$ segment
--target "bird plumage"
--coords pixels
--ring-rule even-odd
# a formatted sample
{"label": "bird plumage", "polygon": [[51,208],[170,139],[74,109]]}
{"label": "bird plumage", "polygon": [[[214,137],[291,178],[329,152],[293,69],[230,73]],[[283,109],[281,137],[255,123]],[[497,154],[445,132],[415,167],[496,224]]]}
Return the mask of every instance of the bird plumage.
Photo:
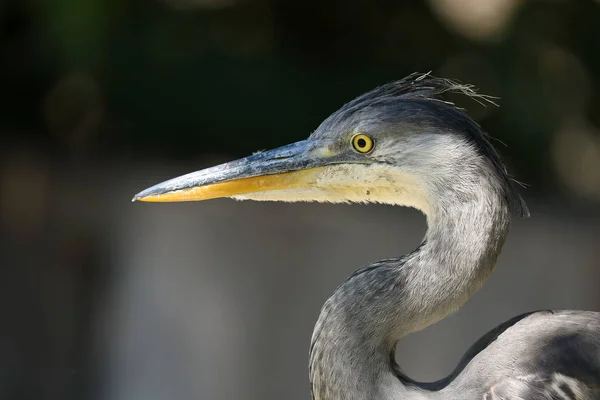
{"label": "bird plumage", "polygon": [[547,310],[523,314],[509,320],[490,331],[474,344],[465,354],[454,371],[447,377],[438,381],[429,383],[420,383],[410,380],[396,367],[397,378],[405,381],[407,385],[413,385],[440,395],[444,399],[472,399],[481,398],[489,400],[585,399],[594,400],[600,397],[600,339],[596,333],[600,331],[600,314],[592,312]]}
{"label": "bird plumage", "polygon": [[[363,381],[358,377],[341,377],[345,374],[336,367],[324,372],[319,368],[326,358],[343,360],[347,357],[315,351],[320,340],[333,347],[347,336],[358,336],[362,341],[353,345],[378,352],[377,347],[388,342],[384,352],[406,333],[421,329],[462,305],[465,298],[440,300],[446,293],[433,291],[427,296],[427,287],[434,287],[430,280],[411,277],[404,264],[414,256],[423,256],[416,267],[426,269],[426,263],[439,264],[432,271],[449,284],[448,271],[452,274],[468,273],[460,264],[460,256],[440,261],[425,255],[430,241],[437,233],[429,220],[430,230],[422,245],[412,253],[402,258],[375,263],[356,272],[336,292],[324,307],[311,342],[310,367],[314,399],[322,400],[372,398],[377,399],[430,398],[457,399],[597,399],[600,382],[600,314],[565,311],[530,313],[509,320],[480,339],[467,353],[454,372],[446,378],[432,383],[419,383],[403,375],[394,360],[394,345],[388,357],[354,356],[362,361],[380,358],[374,365],[364,364],[370,375]],[[462,224],[471,225],[453,233],[470,245],[477,242],[467,240],[466,229],[475,231],[488,248],[494,248],[487,257],[472,257],[471,284],[463,288],[468,298],[480,285],[492,269],[507,232],[508,209],[525,218],[529,212],[498,153],[480,128],[465,112],[439,97],[442,93],[455,92],[477,98],[471,87],[448,80],[413,74],[403,80],[382,86],[351,101],[326,120],[313,135],[318,138],[340,130],[340,126],[366,126],[365,121],[402,127],[402,134],[411,126],[427,127],[425,134],[437,132],[450,138],[441,145],[457,151],[463,144],[465,153],[461,167],[452,172],[467,179],[460,183],[448,184],[452,173],[442,176],[443,187],[436,198],[430,193],[430,201],[442,202],[449,190],[461,191],[464,196],[453,199],[465,202],[474,201],[468,187],[468,179],[484,175],[494,184],[477,186],[477,192],[483,195],[480,201],[493,207],[482,207],[484,218],[496,219],[490,228],[476,216],[466,222],[444,216],[444,222],[454,226]],[[413,321],[407,332],[385,335],[371,343],[371,336],[385,324],[386,314],[377,319],[364,318],[363,314],[389,313],[394,319],[410,325],[409,318],[392,308],[418,307],[418,300],[405,295],[406,289],[396,289],[411,285],[423,290],[420,294],[423,301],[430,303],[441,302],[441,310],[428,317],[427,303],[422,311],[423,321]],[[404,386],[404,390],[396,390],[393,383],[386,389],[385,376],[387,367]],[[326,328],[329,320],[347,312],[351,312],[350,321],[333,323],[333,327]],[[344,379],[347,390],[336,391],[324,381]],[[367,306],[360,313],[361,296],[376,300],[377,304]],[[449,201],[440,208],[454,215],[455,201]],[[431,249],[438,255],[446,252],[441,243]],[[336,309],[331,303],[347,304],[351,311]],[[356,283],[356,276],[373,275],[366,282]],[[347,360],[344,368],[362,368]],[[474,167],[479,172],[469,176],[469,167]],[[452,235],[450,230],[442,229],[441,234]],[[430,172],[433,179],[442,173]],[[331,333],[332,328],[339,330],[341,334]],[[388,300],[386,296],[393,296],[396,302]],[[362,388],[352,388],[358,381]],[[358,351],[348,346],[347,351]],[[444,166],[442,160],[436,167]]]}
{"label": "bird plumage", "polygon": [[[255,200],[384,203],[419,208],[427,217],[428,229],[421,246],[405,256],[379,261],[358,270],[339,286],[323,306],[311,339],[309,362],[309,376],[314,400],[418,400],[433,399],[456,400],[550,400],[561,399],[600,400],[600,313],[578,311],[542,311],[522,315],[505,322],[485,335],[470,348],[452,374],[436,382],[421,383],[404,376],[394,358],[396,343],[404,337],[438,321],[460,308],[483,284],[493,270],[509,229],[511,214],[529,216],[527,208],[498,153],[485,133],[466,113],[441,97],[444,93],[455,92],[485,102],[491,98],[477,94],[472,87],[425,74],[413,74],[405,79],[382,86],[351,101],[327,118],[306,140],[167,181],[139,193],[133,200],[154,201],[184,201],[226,197]],[[353,147],[357,136],[367,137],[375,144],[365,152]]]}

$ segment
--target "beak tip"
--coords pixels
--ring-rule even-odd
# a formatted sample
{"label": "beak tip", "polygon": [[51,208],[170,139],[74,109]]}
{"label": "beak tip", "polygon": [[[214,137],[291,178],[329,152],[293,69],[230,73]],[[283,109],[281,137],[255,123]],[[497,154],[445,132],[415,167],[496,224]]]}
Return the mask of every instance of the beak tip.
{"label": "beak tip", "polygon": [[148,196],[145,192],[147,191],[145,190],[141,192],[140,192],[133,196],[133,197],[131,200],[131,202],[143,202],[146,197]]}
{"label": "beak tip", "polygon": [[173,189],[169,187],[165,187],[165,182],[161,183],[145,189],[135,194],[131,200],[133,202],[148,202],[159,201],[155,200],[160,196],[167,194],[173,190]]}

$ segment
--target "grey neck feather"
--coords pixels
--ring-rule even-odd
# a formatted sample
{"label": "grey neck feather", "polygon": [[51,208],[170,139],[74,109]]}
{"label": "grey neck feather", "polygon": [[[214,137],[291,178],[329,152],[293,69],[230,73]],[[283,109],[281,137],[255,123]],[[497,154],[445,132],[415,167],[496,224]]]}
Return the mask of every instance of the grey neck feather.
{"label": "grey neck feather", "polygon": [[471,175],[466,171],[450,171],[445,182],[437,188],[433,187],[429,194],[431,211],[428,217],[428,230],[421,246],[413,252],[401,258],[381,261],[357,271],[340,286],[324,305],[313,334],[310,358],[310,379],[315,400],[390,400],[430,398],[436,395],[404,382],[394,374],[391,362],[396,342],[404,336],[438,321],[459,308],[482,284],[492,271],[507,234],[510,218],[509,208],[499,180],[486,161],[478,158],[479,168]]}

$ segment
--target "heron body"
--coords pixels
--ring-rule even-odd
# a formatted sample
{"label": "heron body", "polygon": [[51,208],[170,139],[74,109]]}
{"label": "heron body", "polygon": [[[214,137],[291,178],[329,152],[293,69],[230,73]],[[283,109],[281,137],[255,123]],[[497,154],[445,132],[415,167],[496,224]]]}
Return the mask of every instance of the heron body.
{"label": "heron body", "polygon": [[268,201],[371,202],[416,207],[427,216],[428,229],[422,244],[409,255],[376,262],[353,273],[324,304],[314,330],[310,346],[309,373],[313,398],[317,400],[485,399],[489,400],[600,399],[600,313],[578,311],[539,311],[518,316],[500,325],[485,335],[469,349],[452,374],[436,382],[420,383],[405,376],[396,363],[394,355],[397,341],[442,319],[462,306],[482,285],[493,269],[508,232],[512,213],[528,217],[528,211],[499,155],[480,128],[466,113],[440,98],[446,92],[459,92],[483,101],[489,99],[475,93],[469,86],[425,75],[413,74],[405,79],[382,86],[355,99],[328,117],[307,140],[173,179],[140,192],[133,200],[152,201],[188,201],[222,197]]}

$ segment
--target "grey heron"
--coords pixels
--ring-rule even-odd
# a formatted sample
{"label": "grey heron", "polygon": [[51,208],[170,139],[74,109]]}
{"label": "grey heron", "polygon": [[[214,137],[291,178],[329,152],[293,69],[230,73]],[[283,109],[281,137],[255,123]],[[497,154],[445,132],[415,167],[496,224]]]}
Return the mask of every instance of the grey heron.
{"label": "grey heron", "polygon": [[347,103],[322,122],[306,140],[172,179],[145,190],[135,196],[134,200],[154,202],[192,201],[224,197],[265,201],[296,201],[379,203],[414,207],[426,214],[428,229],[422,244],[414,251],[401,257],[379,261],[356,271],[339,286],[323,306],[312,336],[309,359],[309,375],[313,398],[317,400],[486,399],[600,399],[600,313],[580,311],[537,311],[518,316],[503,323],[485,335],[472,346],[449,376],[436,382],[417,382],[404,375],[395,362],[395,346],[405,335],[423,329],[455,311],[480,288],[493,269],[508,232],[512,213],[528,217],[528,210],[498,153],[480,127],[461,109],[444,99],[444,92],[455,92],[485,101],[471,86],[423,74],[413,74],[401,80],[383,85]]}

